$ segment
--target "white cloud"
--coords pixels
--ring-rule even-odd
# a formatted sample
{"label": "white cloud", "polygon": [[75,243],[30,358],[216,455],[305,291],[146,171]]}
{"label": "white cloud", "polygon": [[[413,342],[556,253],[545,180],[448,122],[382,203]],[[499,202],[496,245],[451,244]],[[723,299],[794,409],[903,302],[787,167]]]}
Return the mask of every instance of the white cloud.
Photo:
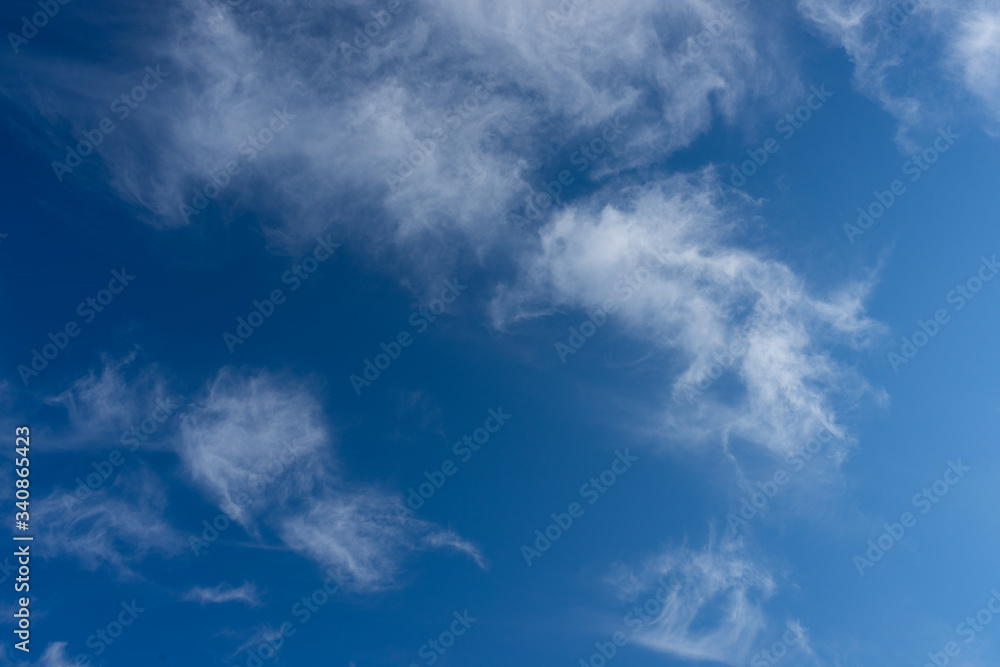
{"label": "white cloud", "polygon": [[411,518],[399,512],[399,499],[369,490],[359,490],[351,493],[313,499],[308,511],[291,516],[279,528],[283,540],[294,549],[302,552],[316,561],[334,569],[339,578],[348,578],[360,587],[374,589],[389,585],[396,574],[398,565],[406,551],[423,549],[452,548],[468,556],[481,568],[485,568],[484,559],[475,546],[451,532],[439,529],[426,522]]}
{"label": "white cloud", "polygon": [[966,86],[971,93],[982,100],[990,109],[996,118],[1000,118],[1000,69],[997,65],[1000,60],[1000,8],[987,6],[978,8],[966,14],[959,20],[951,55],[953,64],[959,69]]}
{"label": "white cloud", "polygon": [[488,565],[485,559],[478,549],[474,544],[451,531],[441,530],[426,533],[423,537],[423,543],[429,548],[433,548],[450,547],[471,557],[481,569],[487,569]]}
{"label": "white cloud", "polygon": [[194,481],[204,488],[226,513],[235,517],[246,529],[255,530],[255,512],[262,510],[258,501],[253,508],[236,503],[239,495],[245,494],[259,501],[259,493],[263,491],[281,507],[294,495],[310,493],[320,471],[332,470],[330,438],[320,406],[307,390],[293,379],[262,373],[248,377],[227,367],[213,380],[204,399],[191,407],[181,417],[181,455]]}
{"label": "white cloud", "polygon": [[259,592],[254,584],[249,582],[245,582],[237,588],[227,584],[220,584],[212,588],[196,586],[182,596],[181,600],[194,601],[204,606],[208,604],[218,604],[230,602],[241,602],[250,606],[256,606],[260,605]]}
{"label": "white cloud", "polygon": [[68,642],[62,641],[56,641],[48,644],[39,659],[35,662],[27,662],[10,657],[10,653],[15,652],[20,655],[25,655],[20,651],[12,647],[13,642],[0,646],[0,663],[7,667],[77,667],[77,663],[73,661],[67,653]]}
{"label": "white cloud", "polygon": [[[293,242],[341,219],[345,204],[367,221],[356,229],[374,241],[406,240],[404,255],[427,270],[456,259],[436,243],[416,243],[415,235],[467,234],[478,252],[509,231],[506,216],[540,180],[556,176],[542,172],[539,156],[571,148],[596,136],[605,121],[620,116],[631,129],[587,176],[648,164],[690,144],[719,118],[743,124],[747,101],[760,108],[795,95],[800,85],[770,16],[759,16],[757,5],[739,0],[684,0],[677,2],[584,3],[567,25],[551,26],[545,15],[560,8],[550,0],[409,2],[367,49],[347,62],[338,45],[355,37],[354,27],[372,19],[368,12],[316,2],[288,3],[258,0],[250,10],[228,13],[200,0],[190,0],[180,11],[156,16],[160,24],[147,43],[129,43],[140,62],[162,63],[171,76],[97,149],[120,196],[151,211],[154,225],[180,225],[179,206],[234,154],[250,132],[261,129],[275,106],[295,114],[290,126],[236,176],[220,198],[228,206],[282,212],[289,225],[276,238]],[[38,108],[51,119],[68,118],[79,133],[107,113],[107,101],[135,85],[118,71],[110,85],[98,67],[50,60],[25,62],[34,80],[48,83],[28,90],[7,82],[6,94]],[[395,193],[388,188],[385,175],[439,127],[446,135]],[[470,112],[455,115],[454,108],[475,93],[484,76],[498,86]],[[691,59],[677,57],[698,36],[706,45]],[[329,20],[335,10],[340,14],[332,32],[302,28]],[[55,95],[43,91],[68,89],[72,94]]]}
{"label": "white cloud", "polygon": [[[854,79],[860,91],[878,102],[901,122],[897,141],[903,149],[914,150],[917,145],[910,134],[970,117],[978,121],[985,111],[984,127],[995,132],[1000,115],[1000,78],[994,65],[1000,52],[1000,13],[992,3],[975,0],[800,0],[797,7],[804,17],[845,50],[854,66]],[[979,104],[967,104],[976,99]]]}
{"label": "white cloud", "polygon": [[[46,399],[47,404],[61,406],[66,410],[71,430],[56,440],[59,446],[77,448],[83,446],[121,447],[120,438],[123,432],[161,412],[157,409],[168,400],[166,382],[155,365],[140,366],[138,349],[120,358],[102,355],[100,370],[92,369],[60,394]],[[156,439],[145,441],[144,446],[155,445]]]}
{"label": "white cloud", "polygon": [[[881,328],[864,315],[863,301],[871,285],[857,282],[824,299],[811,294],[789,267],[762,254],[739,249],[729,240],[735,227],[727,221],[735,212],[718,209],[710,193],[710,181],[699,178],[675,177],[658,185],[624,193],[619,200],[569,207],[540,231],[540,248],[523,261],[520,276],[512,285],[501,286],[492,304],[493,323],[500,328],[554,309],[595,310],[611,299],[619,308],[606,326],[620,327],[652,349],[680,353],[683,372],[664,381],[676,398],[663,406],[661,423],[688,440],[730,433],[784,454],[802,446],[815,433],[827,426],[838,432],[835,399],[865,390],[863,382],[831,357],[832,345],[860,348]],[[732,349],[742,350],[726,367],[726,371],[742,388],[735,396],[709,389],[693,403],[682,399],[686,387],[715,372],[718,356]],[[787,305],[767,317],[756,317],[754,307],[781,296]]]}
{"label": "white cloud", "polygon": [[[374,487],[349,483],[338,469],[332,439],[319,404],[300,381],[267,373],[245,374],[226,368],[212,382],[205,397],[182,417],[182,455],[193,479],[225,510],[256,536],[259,523],[268,524],[288,546],[330,569],[347,585],[367,591],[391,585],[407,553],[426,548],[452,547],[482,564],[482,556],[470,543],[402,511],[401,498]],[[290,440],[290,451],[281,445]]]}
{"label": "white cloud", "polygon": [[739,543],[727,540],[718,545],[711,542],[700,552],[684,547],[669,550],[650,560],[639,570],[620,569],[609,580],[619,588],[623,597],[632,599],[663,589],[661,610],[647,621],[633,641],[650,649],[688,660],[707,660],[737,665],[745,662],[755,641],[768,623],[761,604],[777,590],[771,574],[745,556]]}
{"label": "white cloud", "polygon": [[71,667],[75,664],[66,653],[67,642],[53,642],[47,646],[40,660],[39,667]]}
{"label": "white cloud", "polygon": [[46,554],[70,556],[79,559],[85,568],[94,569],[102,565],[110,566],[123,576],[134,576],[133,565],[152,553],[169,556],[177,554],[183,547],[183,538],[163,519],[167,501],[165,490],[159,479],[150,471],[122,472],[111,486],[100,489],[85,499],[79,500],[66,491],[56,491],[34,504],[33,519],[41,526],[49,545]]}

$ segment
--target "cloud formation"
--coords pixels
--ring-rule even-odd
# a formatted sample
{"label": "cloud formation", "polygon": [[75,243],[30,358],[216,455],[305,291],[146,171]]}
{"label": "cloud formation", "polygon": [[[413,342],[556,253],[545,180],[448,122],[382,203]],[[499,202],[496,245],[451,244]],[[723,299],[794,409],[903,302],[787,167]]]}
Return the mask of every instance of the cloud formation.
{"label": "cloud formation", "polygon": [[751,648],[768,621],[761,604],[776,591],[776,584],[770,573],[745,556],[739,542],[723,541],[720,545],[710,541],[702,551],[681,547],[668,550],[649,560],[638,570],[621,569],[611,578],[624,597],[633,598],[667,581],[667,594],[661,610],[633,640],[641,646],[682,659],[715,661],[735,665],[745,663]]}
{"label": "cloud formation", "polygon": [[258,606],[260,602],[259,592],[254,584],[249,582],[245,582],[237,588],[224,583],[211,588],[196,586],[191,589],[182,596],[182,600],[197,602],[202,605],[213,604],[219,604],[231,602],[241,602],[249,606]]}
{"label": "cloud formation", "polygon": [[798,0],[799,11],[809,22],[845,51],[854,65],[854,78],[858,89],[896,117],[900,124],[897,141],[902,148],[913,151],[916,145],[910,135],[969,118],[995,134],[1000,120],[1000,77],[996,72],[995,62],[1000,51],[1000,13],[991,3],[980,0],[947,1],[943,0]]}
{"label": "cloud formation", "polygon": [[181,417],[181,453],[192,479],[227,513],[257,537],[259,524],[271,526],[289,547],[338,574],[344,585],[368,591],[391,585],[406,554],[420,549],[452,547],[482,564],[482,558],[475,547],[449,532],[414,518],[403,508],[400,497],[375,487],[351,483],[338,465],[331,435],[319,404],[300,380],[264,372],[248,374],[227,367],[212,381],[203,398]]}
{"label": "cloud formation", "polygon": [[[96,150],[121,198],[146,210],[148,220],[158,226],[188,225],[179,209],[215,178],[227,207],[284,211],[283,240],[310,237],[329,224],[354,229],[378,240],[414,240],[414,236],[456,233],[483,248],[509,232],[506,213],[548,174],[539,155],[571,151],[617,117],[633,128],[585,178],[611,174],[665,158],[709,130],[718,118],[736,124],[747,100],[767,105],[793,94],[800,85],[780,42],[764,24],[775,21],[746,0],[687,0],[667,4],[643,0],[622,5],[588,2],[555,21],[560,5],[546,0],[522,0],[503,4],[449,0],[406,2],[372,41],[357,37],[372,15],[358,7],[262,0],[230,10],[198,0],[189,0],[154,26],[141,26],[148,42],[129,42],[130,63],[162,64],[169,76]],[[51,95],[8,80],[5,93],[36,106],[49,118],[64,119],[74,133],[58,142],[72,145],[119,91],[132,88],[123,62],[109,82],[97,65],[79,65],[53,57],[34,64],[34,77],[66,95]],[[265,126],[276,108],[293,115],[287,128],[259,148],[245,144]],[[357,226],[335,214],[343,208],[380,224]],[[405,254],[416,263],[434,243]],[[232,160],[240,165],[238,174],[221,177]],[[305,31],[303,25],[330,24],[329,31]],[[207,214],[196,213],[190,224],[205,224]],[[104,79],[89,90],[78,82]],[[395,188],[389,176],[405,177]],[[157,151],[146,150],[155,136]],[[149,21],[129,14],[125,20]]]}
{"label": "cloud formation", "polygon": [[[162,406],[169,404],[166,381],[155,365],[142,365],[139,351],[135,349],[120,358],[102,354],[100,369],[93,369],[73,382],[71,386],[59,394],[46,399],[46,404],[64,407],[71,428],[57,439],[57,444],[66,448],[99,447],[119,448],[122,434],[155,414],[159,416],[163,414]],[[144,437],[146,447],[157,442]]]}
{"label": "cloud formation", "polygon": [[[832,295],[815,296],[790,268],[762,253],[739,248],[731,239],[738,228],[733,211],[720,208],[712,195],[710,176],[675,177],[657,185],[625,191],[617,198],[595,197],[591,203],[569,207],[541,230],[539,249],[524,258],[517,280],[501,286],[492,303],[493,323],[501,329],[554,310],[605,311],[609,326],[620,327],[652,349],[680,355],[681,374],[663,381],[674,397],[663,405],[660,423],[688,441],[728,434],[753,441],[779,453],[792,453],[823,427],[837,431],[836,398],[864,391],[865,384],[829,353],[832,345],[861,349],[881,328],[864,313],[864,301],[872,285],[865,282],[847,283]],[[705,378],[719,378],[721,373],[739,382],[736,394],[713,387],[692,397],[692,387],[703,387]]]}
{"label": "cloud formation", "polygon": [[147,469],[136,472],[122,472],[112,485],[97,490],[84,501],[79,501],[68,491],[57,490],[33,504],[35,525],[40,525],[50,545],[46,553],[55,556],[63,555],[79,559],[87,570],[110,565],[120,576],[135,576],[133,566],[150,554],[175,555],[183,549],[183,538],[164,518],[167,501],[166,490],[159,478]]}

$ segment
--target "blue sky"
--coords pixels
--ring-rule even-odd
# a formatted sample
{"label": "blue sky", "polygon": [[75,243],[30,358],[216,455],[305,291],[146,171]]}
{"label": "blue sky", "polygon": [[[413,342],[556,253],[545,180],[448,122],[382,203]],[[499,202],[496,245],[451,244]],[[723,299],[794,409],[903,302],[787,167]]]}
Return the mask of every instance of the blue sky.
{"label": "blue sky", "polygon": [[1000,655],[995,496],[1000,247],[995,179],[1000,163],[1000,11],[985,0],[885,2],[881,0],[550,2],[184,0],[162,6],[46,1],[5,4],[0,96],[5,220],[0,228],[1,400],[11,456],[0,487],[15,535],[15,427],[31,428],[31,652],[15,648],[15,557],[0,558],[3,665],[309,665],[732,665],[737,666],[994,665]]}

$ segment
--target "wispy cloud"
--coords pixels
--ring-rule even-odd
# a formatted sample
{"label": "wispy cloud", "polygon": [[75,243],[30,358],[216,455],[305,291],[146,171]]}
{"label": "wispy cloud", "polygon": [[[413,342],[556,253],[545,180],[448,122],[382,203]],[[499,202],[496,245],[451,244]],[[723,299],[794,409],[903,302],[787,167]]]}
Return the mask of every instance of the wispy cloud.
{"label": "wispy cloud", "polygon": [[[977,98],[981,100],[992,113],[994,120],[1000,120],[1000,69],[996,66],[1000,59],[1000,8],[989,5],[981,5],[962,16],[957,25],[954,38],[951,43],[950,61],[958,70],[968,90]],[[991,129],[997,129],[995,124]]]}
{"label": "wispy cloud", "polygon": [[[845,51],[853,63],[855,83],[860,91],[879,103],[900,122],[897,141],[902,148],[913,151],[918,145],[910,135],[942,124],[967,119],[978,121],[989,131],[996,132],[1000,118],[1000,80],[993,65],[1000,51],[1000,14],[994,5],[982,0],[961,0],[954,2],[943,0],[799,0],[798,7],[801,14]],[[911,76],[917,70],[921,71],[921,77]]]}
{"label": "wispy cloud", "polygon": [[0,644],[0,663],[5,667],[76,667],[76,663],[72,661],[66,652],[67,642],[63,641],[48,643],[37,662],[33,663],[21,660],[16,656],[10,655],[16,651],[23,656],[23,653],[14,649],[11,643]]}
{"label": "wispy cloud", "polygon": [[76,557],[88,570],[108,565],[122,576],[135,576],[133,566],[152,552],[168,556],[178,553],[183,547],[183,537],[163,519],[167,503],[166,491],[159,479],[147,469],[132,473],[122,472],[114,484],[97,491],[84,503],[70,504],[71,491],[55,491],[35,505],[34,520],[42,527],[50,546],[46,555]]}
{"label": "wispy cloud", "polygon": [[[470,238],[476,248],[507,244],[510,228],[505,215],[544,179],[554,178],[540,158],[561,150],[568,157],[582,141],[590,141],[606,121],[620,117],[631,129],[588,175],[595,179],[655,162],[689,145],[717,122],[744,124],[746,101],[764,107],[786,101],[801,88],[782,39],[767,25],[778,19],[741,0],[640,1],[614,5],[592,1],[577,9],[568,25],[552,26],[545,16],[560,6],[550,0],[408,2],[372,45],[349,59],[340,49],[371,16],[362,11],[313,2],[292,4],[259,0],[253,12],[225,12],[210,3],[192,0],[139,30],[147,40],[128,45],[171,72],[161,94],[149,100],[97,148],[118,195],[148,212],[149,221],[158,226],[186,225],[178,209],[278,107],[296,115],[294,122],[230,183],[219,199],[223,209],[261,206],[285,213],[284,227],[271,238],[288,242],[312,237],[343,209],[380,213],[355,231],[392,248],[428,273],[458,258],[438,242],[441,235]],[[3,91],[79,131],[92,125],[114,95],[98,66],[51,59],[33,64],[32,80],[47,82],[31,89],[8,79]],[[393,192],[385,177],[420,146],[434,145],[402,187]],[[710,44],[689,57],[691,39],[712,33]],[[302,31],[301,26],[334,19],[334,31]],[[496,84],[485,100],[474,96],[483,79]],[[273,185],[265,202],[256,186],[263,178]],[[473,96],[473,111],[460,106]]]}
{"label": "wispy cloud", "polygon": [[[370,591],[391,584],[406,553],[426,547],[450,547],[465,553],[482,565],[482,558],[474,546],[447,531],[443,531],[402,511],[401,498],[375,487],[350,483],[338,466],[331,435],[319,404],[299,379],[267,373],[246,374],[227,368],[211,383],[204,398],[182,417],[182,453],[193,480],[255,536],[260,523],[270,526],[288,546],[336,572],[348,586]],[[250,497],[254,500],[239,502],[241,497]]]}
{"label": "wispy cloud", "polygon": [[220,584],[212,588],[196,586],[182,596],[182,600],[198,602],[202,605],[213,604],[220,604],[230,602],[241,602],[249,606],[258,606],[260,602],[260,595],[254,583],[246,582],[237,587],[226,584]]}
{"label": "wispy cloud", "polygon": [[75,380],[71,386],[59,394],[46,399],[47,404],[62,406],[66,411],[71,429],[56,440],[62,447],[120,447],[120,437],[123,432],[150,416],[167,397],[167,383],[157,367],[152,364],[142,365],[140,350],[134,349],[122,357],[102,355],[100,367]]}
{"label": "wispy cloud", "polygon": [[335,464],[332,455],[331,438],[320,406],[303,385],[292,378],[263,373],[248,375],[226,367],[212,381],[203,399],[195,402],[180,418],[181,455],[193,480],[203,488],[221,508],[252,532],[256,530],[256,513],[262,511],[264,503],[258,497],[254,509],[238,503],[237,499],[242,493],[254,497],[263,491],[276,504],[285,505],[292,496],[311,493],[318,476],[334,475]]}
{"label": "wispy cloud", "polygon": [[66,653],[66,642],[55,642],[47,647],[41,658],[41,667],[70,667],[76,663],[71,661],[69,657]]}
{"label": "wispy cloud", "polygon": [[720,545],[710,541],[702,551],[681,547],[668,550],[651,559],[638,570],[620,569],[609,580],[620,589],[624,597],[634,597],[667,581],[671,582],[662,609],[635,638],[635,642],[650,649],[688,660],[708,660],[736,665],[744,663],[759,634],[768,624],[761,604],[775,592],[776,585],[770,573],[746,556],[738,542],[724,540]]}
{"label": "wispy cloud", "polygon": [[[711,180],[707,177],[675,177],[656,186],[625,192],[620,199],[596,197],[591,204],[570,207],[540,231],[541,241],[535,253],[524,258],[518,280],[500,288],[492,303],[494,325],[505,328],[524,318],[568,308],[594,312],[610,300],[616,308],[606,324],[622,329],[648,346],[681,354],[682,371],[664,381],[675,393],[709,372],[720,354],[730,354],[727,373],[741,385],[739,393],[709,392],[695,403],[667,400],[657,422],[689,441],[732,434],[781,453],[793,451],[823,427],[838,431],[835,403],[839,395],[851,398],[865,390],[865,382],[834,360],[830,349],[839,344],[847,349],[864,347],[882,328],[864,314],[864,301],[872,285],[870,281],[848,282],[828,296],[814,296],[789,267],[758,252],[740,249],[732,241],[734,211],[719,208],[711,196]],[[779,297],[786,307],[760,322],[752,322],[754,306]]]}
{"label": "wispy cloud", "polygon": [[471,557],[481,569],[487,569],[488,565],[484,557],[478,548],[471,542],[461,537],[457,534],[451,531],[440,530],[431,532],[424,535],[423,540],[424,544],[431,548],[435,548],[450,547]]}

